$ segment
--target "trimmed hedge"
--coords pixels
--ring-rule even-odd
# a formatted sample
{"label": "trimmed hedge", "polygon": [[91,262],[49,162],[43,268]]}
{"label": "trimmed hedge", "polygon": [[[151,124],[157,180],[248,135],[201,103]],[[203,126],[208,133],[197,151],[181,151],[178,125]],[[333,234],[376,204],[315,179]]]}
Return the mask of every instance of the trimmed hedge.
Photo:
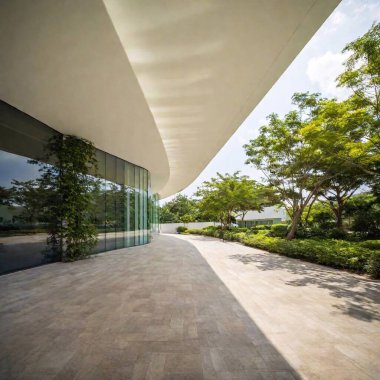
{"label": "trimmed hedge", "polygon": [[182,233],[186,232],[188,229],[187,227],[183,226],[178,226],[176,229],[177,233],[181,234]]}
{"label": "trimmed hedge", "polygon": [[270,236],[275,237],[285,237],[287,236],[288,230],[289,228],[287,224],[273,224],[270,229]]}
{"label": "trimmed hedge", "polygon": [[380,250],[367,248],[365,243],[372,247],[377,245],[373,243],[365,242],[360,243],[331,239],[297,239],[289,241],[282,238],[269,236],[273,232],[265,231],[256,231],[240,232],[233,230],[226,230],[226,231],[210,229],[190,229],[186,231],[187,233],[221,238],[231,241],[237,241],[247,246],[258,248],[271,252],[331,267],[349,270],[362,273],[367,273],[376,278],[380,278]]}
{"label": "trimmed hedge", "polygon": [[380,240],[368,240],[360,243],[360,246],[368,249],[375,250],[380,250]]}

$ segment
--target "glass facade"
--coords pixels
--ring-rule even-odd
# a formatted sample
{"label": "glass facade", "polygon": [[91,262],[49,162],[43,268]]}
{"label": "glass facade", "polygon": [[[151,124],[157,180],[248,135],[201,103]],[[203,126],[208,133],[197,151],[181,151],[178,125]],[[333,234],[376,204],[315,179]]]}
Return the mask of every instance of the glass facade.
{"label": "glass facade", "polygon": [[[43,156],[43,148],[49,138],[58,132],[3,102],[0,102],[0,273],[5,273],[54,261],[46,244],[47,233],[49,226],[44,213],[44,197],[38,186],[39,166],[29,162]],[[147,170],[98,149],[96,155],[98,163],[97,173],[93,173],[100,183],[100,190],[95,197],[93,221],[98,231],[98,242],[93,252],[96,253],[149,243],[151,239],[151,230],[156,231],[157,216],[157,198],[150,190],[150,175]]]}

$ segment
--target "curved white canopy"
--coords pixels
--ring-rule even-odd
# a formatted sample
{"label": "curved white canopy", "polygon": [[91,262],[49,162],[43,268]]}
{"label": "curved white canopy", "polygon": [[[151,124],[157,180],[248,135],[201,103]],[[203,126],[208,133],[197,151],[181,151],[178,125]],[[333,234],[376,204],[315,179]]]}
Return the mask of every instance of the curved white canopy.
{"label": "curved white canopy", "polygon": [[210,1],[192,0],[103,0],[60,1],[42,0],[8,0],[0,3],[0,98],[63,133],[73,133],[89,139],[99,148],[148,169],[152,175],[153,190],[165,197],[181,190],[192,182],[227,141],[275,82],[339,2],[338,0],[214,0]]}

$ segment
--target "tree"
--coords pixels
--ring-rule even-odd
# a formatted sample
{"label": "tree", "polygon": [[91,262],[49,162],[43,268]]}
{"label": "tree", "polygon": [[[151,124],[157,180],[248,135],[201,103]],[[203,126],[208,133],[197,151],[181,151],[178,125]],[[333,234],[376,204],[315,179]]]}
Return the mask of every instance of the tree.
{"label": "tree", "polygon": [[178,194],[175,198],[163,205],[160,209],[160,223],[177,223],[181,222],[186,223],[197,220],[198,216],[197,201],[185,195]]}
{"label": "tree", "polygon": [[317,200],[313,204],[312,206],[308,208],[307,212],[303,216],[304,220],[303,220],[305,227],[311,227],[318,228],[322,230],[328,230],[334,227],[335,221],[335,217],[329,205],[324,202],[321,202]]}
{"label": "tree", "polygon": [[223,227],[229,226],[233,220],[234,214],[244,214],[249,210],[262,210],[264,204],[268,199],[264,197],[264,191],[263,186],[250,179],[246,176],[240,176],[238,171],[236,173],[223,175],[218,172],[216,177],[204,182],[201,187],[197,190],[196,195],[200,197],[199,206],[201,212],[208,217],[215,221],[220,221]]}
{"label": "tree", "polygon": [[367,33],[355,40],[345,46],[342,52],[350,54],[345,63],[345,71],[337,78],[339,86],[348,88],[352,91],[351,102],[357,108],[365,108],[372,118],[372,122],[368,125],[366,139],[371,143],[373,152],[377,159],[373,161],[373,167],[362,169],[372,174],[372,179],[371,183],[374,191],[380,200],[380,100],[380,23],[374,23]]}
{"label": "tree", "polygon": [[269,206],[277,204],[280,202],[277,192],[272,188],[270,186],[266,186],[255,181],[251,180],[252,181],[249,187],[245,193],[245,197],[240,199],[240,203],[237,207],[236,212],[237,216],[241,216],[241,220],[244,221],[245,216],[248,211],[257,211],[261,212],[265,206]]}
{"label": "tree", "polygon": [[0,186],[0,205],[9,206],[10,204],[11,193],[11,189],[6,188],[2,186]]}
{"label": "tree", "polygon": [[344,64],[345,70],[338,78],[338,85],[342,87],[346,87],[353,91],[352,101],[360,108],[368,108],[374,119],[371,130],[379,137],[380,129],[380,23],[374,23],[368,32],[357,39],[346,45],[342,52],[345,53],[350,53],[350,55]]}
{"label": "tree", "polygon": [[49,222],[49,217],[46,211],[46,206],[48,203],[50,192],[47,188],[41,185],[40,181],[36,180],[21,181],[13,180],[12,183],[12,187],[10,190],[11,195],[10,197],[11,205],[22,207],[22,211],[19,217],[27,223],[44,222]]}
{"label": "tree", "polygon": [[89,141],[73,136],[54,135],[47,143],[45,149],[46,155],[39,161],[29,161],[40,166],[41,177],[37,180],[40,186],[49,194],[46,206],[50,219],[48,243],[52,250],[62,261],[72,261],[88,256],[97,241],[97,232],[92,219],[94,203],[94,189],[98,188],[98,181],[89,174],[96,171],[97,163],[95,155],[95,148]]}
{"label": "tree", "polygon": [[267,183],[278,191],[284,206],[292,220],[287,239],[290,240],[294,238],[303,212],[317,197],[324,183],[335,175],[322,170],[328,163],[319,148],[306,140],[302,130],[316,115],[321,98],[319,94],[297,93],[292,96],[293,103],[297,106],[296,110],[289,112],[282,120],[276,113],[268,116],[268,124],[261,127],[259,136],[243,146],[248,158],[246,164],[252,164],[263,172]]}
{"label": "tree", "polygon": [[354,232],[358,232],[364,234],[370,238],[380,238],[380,205],[374,195],[370,193],[362,193],[354,196],[347,202],[346,209],[346,214],[352,219],[351,228]]}
{"label": "tree", "polygon": [[335,99],[330,100],[321,100],[313,117],[303,128],[301,132],[308,144],[321,152],[324,157],[324,165],[319,165],[319,170],[331,179],[324,182],[320,192],[321,198],[327,202],[336,217],[336,228],[343,229],[343,214],[345,203],[359,188],[371,179],[370,171],[372,170],[374,158],[372,142],[366,139],[367,132],[372,119],[365,108],[354,108],[351,100],[339,102]]}
{"label": "tree", "polygon": [[177,216],[170,211],[168,206],[166,205],[159,207],[159,217],[160,223],[175,223],[177,219]]}

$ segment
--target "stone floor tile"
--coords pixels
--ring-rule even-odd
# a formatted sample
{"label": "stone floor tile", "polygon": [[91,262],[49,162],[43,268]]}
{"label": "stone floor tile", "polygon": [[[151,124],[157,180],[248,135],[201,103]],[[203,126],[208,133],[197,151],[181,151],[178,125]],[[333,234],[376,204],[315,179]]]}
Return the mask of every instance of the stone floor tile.
{"label": "stone floor tile", "polygon": [[376,379],[380,371],[380,308],[380,287],[378,281],[267,253],[235,243],[222,242],[216,239],[182,235],[155,237],[153,244],[105,253],[74,263],[58,263],[0,276],[0,379],[81,379],[174,379],[250,379]]}

